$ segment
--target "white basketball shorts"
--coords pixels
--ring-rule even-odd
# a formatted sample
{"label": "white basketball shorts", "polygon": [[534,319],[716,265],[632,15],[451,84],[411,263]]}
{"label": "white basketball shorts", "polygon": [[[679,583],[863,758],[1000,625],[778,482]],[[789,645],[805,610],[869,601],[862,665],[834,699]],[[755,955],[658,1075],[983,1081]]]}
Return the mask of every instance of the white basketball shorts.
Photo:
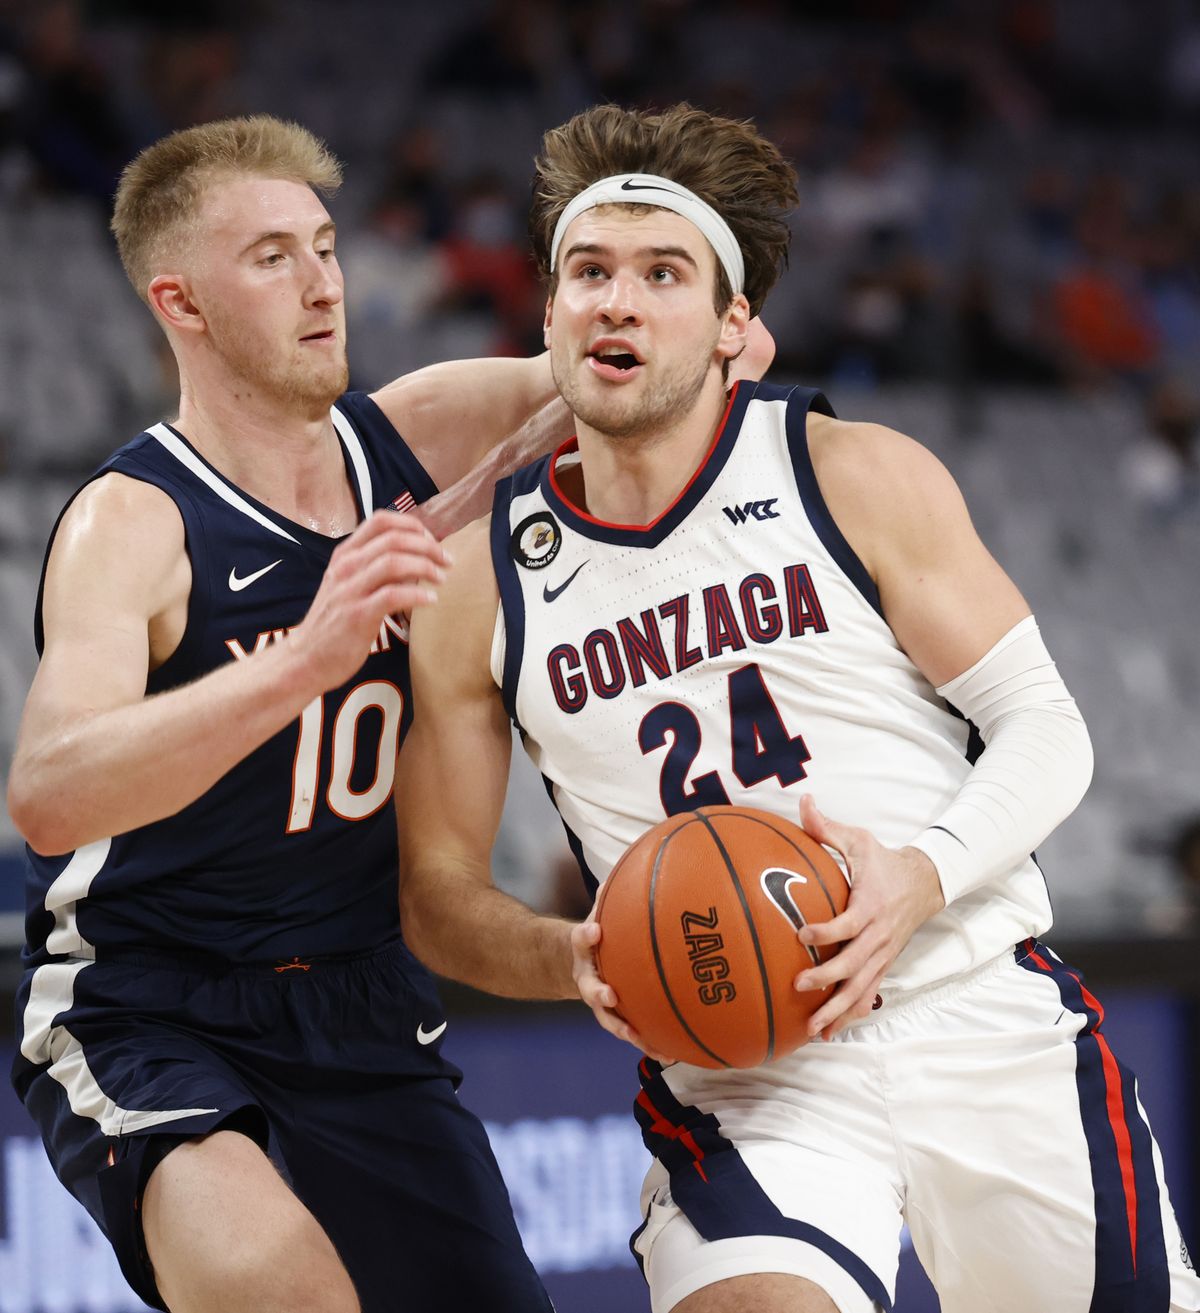
{"label": "white basketball shorts", "polygon": [[759,1272],[791,1273],[826,1289],[841,1313],[869,1313],[892,1309],[903,1221],[947,1313],[1196,1313],[1200,1291],[1168,1199],[1159,1153],[1137,1097],[1135,1078],[1114,1057],[1101,1028],[1102,1010],[1079,976],[1040,944],[1030,941],[975,972],[898,1002],[825,1042],[814,1042],[771,1064],[743,1072],[642,1062],[638,1117],[654,1160],[642,1193],[644,1223],[632,1241],[650,1286],[653,1313],[667,1313],[688,1294],[722,1279]]}

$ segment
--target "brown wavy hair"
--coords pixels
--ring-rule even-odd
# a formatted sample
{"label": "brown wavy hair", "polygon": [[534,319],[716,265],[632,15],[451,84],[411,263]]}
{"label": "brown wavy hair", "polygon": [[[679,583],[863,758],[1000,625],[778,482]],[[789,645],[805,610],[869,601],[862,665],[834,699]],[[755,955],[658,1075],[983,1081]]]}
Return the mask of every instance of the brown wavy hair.
{"label": "brown wavy hair", "polygon": [[[682,102],[660,113],[644,112],[607,104],[593,107],[545,134],[535,167],[529,229],[535,260],[553,295],[558,275],[550,266],[550,245],[559,216],[574,197],[599,179],[625,172],[657,174],[685,186],[713,207],[726,220],[742,250],[745,267],[745,294],[755,315],[786,265],[790,233],[785,217],[799,202],[795,171],[773,144],[760,135],[752,123],[719,117]],[[729,305],[733,291],[719,262],[714,300],[718,315]],[[650,207],[630,205],[636,211]]]}
{"label": "brown wavy hair", "polygon": [[305,183],[324,196],[332,195],[342,183],[341,164],[318,138],[301,126],[265,114],[211,122],[175,132],[142,151],[123,171],[116,192],[111,226],[125,271],[138,294],[146,300],[147,287],[164,259],[172,257],[194,221],[205,186],[221,176],[246,175]]}

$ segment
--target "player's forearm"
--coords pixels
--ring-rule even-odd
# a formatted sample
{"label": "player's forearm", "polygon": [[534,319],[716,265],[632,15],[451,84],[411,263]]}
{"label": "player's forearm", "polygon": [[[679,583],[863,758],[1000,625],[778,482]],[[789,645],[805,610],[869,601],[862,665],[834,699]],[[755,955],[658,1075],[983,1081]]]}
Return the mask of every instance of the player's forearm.
{"label": "player's forearm", "polygon": [[1086,792],[1093,769],[1093,754],[1086,726],[1043,644],[1032,616],[1018,624],[971,670],[938,690],[978,726],[986,748],[947,809],[910,844],[927,855],[936,867],[946,904],[1015,868],[1068,816]]}
{"label": "player's forearm", "polygon": [[506,439],[495,446],[459,481],[421,506],[421,518],[442,539],[490,511],[496,483],[508,474],[558,447],[570,436],[573,430],[573,418],[564,401],[556,397],[532,415]]}
{"label": "player's forearm", "polygon": [[438,974],[494,995],[526,999],[562,999],[579,997],[572,977],[570,935],[573,922],[538,914],[494,886],[464,877],[426,871],[403,879],[401,887],[401,924],[406,941],[420,960]]}
{"label": "player's forearm", "polygon": [[215,671],[188,685],[124,706],[68,719],[19,747],[10,775],[8,804],[15,825],[36,851],[52,856],[160,820],[196,800],[242,759],[292,722],[320,691],[320,682],[301,657],[284,643]]}

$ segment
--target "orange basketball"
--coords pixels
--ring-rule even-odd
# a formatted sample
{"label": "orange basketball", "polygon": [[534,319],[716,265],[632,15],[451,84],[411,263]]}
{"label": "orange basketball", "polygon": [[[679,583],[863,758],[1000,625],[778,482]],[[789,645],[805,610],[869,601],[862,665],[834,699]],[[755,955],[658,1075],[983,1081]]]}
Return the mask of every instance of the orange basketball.
{"label": "orange basketball", "polygon": [[708,806],[667,819],[638,839],[619,860],[600,891],[596,914],[603,932],[596,952],[599,972],[618,995],[618,1010],[653,1050],[668,1057],[708,1068],[751,1067],[788,1053],[805,1042],[807,1021],[831,991],[795,991],[793,981],[803,968],[828,958],[835,949],[808,949],[796,939],[801,924],[828,920],[844,909],[850,891],[835,859],[798,825],[773,814],[738,806]]}

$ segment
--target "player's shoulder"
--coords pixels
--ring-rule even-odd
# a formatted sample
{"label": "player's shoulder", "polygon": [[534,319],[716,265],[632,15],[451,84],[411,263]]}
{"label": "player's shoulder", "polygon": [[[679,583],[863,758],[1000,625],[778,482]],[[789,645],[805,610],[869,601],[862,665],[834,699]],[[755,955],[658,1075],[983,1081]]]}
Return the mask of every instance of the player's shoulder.
{"label": "player's shoulder", "polygon": [[488,513],[463,526],[445,539],[444,544],[447,550],[457,561],[461,556],[469,555],[479,559],[488,558],[492,516]]}
{"label": "player's shoulder", "polygon": [[88,483],[70,503],[56,527],[48,553],[40,605],[47,641],[56,628],[55,619],[89,614],[153,616],[186,598],[191,578],[183,518],[171,497],[159,487],[111,470]]}
{"label": "player's shoulder", "polygon": [[414,610],[410,636],[410,658],[415,680],[440,689],[480,685],[488,678],[488,659],[499,602],[499,593],[490,554],[490,516],[484,516],[449,536],[443,544],[452,561],[436,590],[437,602]]}
{"label": "player's shoulder", "polygon": [[66,539],[83,539],[91,542],[97,537],[116,536],[127,544],[144,542],[151,539],[168,545],[175,539],[182,548],[184,537],[183,519],[174,498],[158,485],[114,469],[106,469],[83,486],[64,510],[55,535],[56,547]]}
{"label": "player's shoulder", "polygon": [[919,500],[955,488],[951,476],[937,456],[919,441],[886,425],[873,422],[840,419],[813,412],[808,417],[808,447],[814,470],[824,495],[855,502],[875,499],[885,491],[894,499],[913,495]]}
{"label": "player's shoulder", "polygon": [[491,555],[491,532],[492,516],[488,514],[471,522],[448,537],[443,544],[452,561],[445,580],[438,590],[440,595],[449,597],[452,601],[467,603],[498,595]]}
{"label": "player's shoulder", "polygon": [[809,449],[816,478],[830,515],[873,578],[878,580],[889,562],[909,559],[932,542],[935,551],[949,529],[956,529],[966,518],[961,494],[951,474],[933,452],[910,436],[878,423],[842,420],[811,414],[808,429]]}

